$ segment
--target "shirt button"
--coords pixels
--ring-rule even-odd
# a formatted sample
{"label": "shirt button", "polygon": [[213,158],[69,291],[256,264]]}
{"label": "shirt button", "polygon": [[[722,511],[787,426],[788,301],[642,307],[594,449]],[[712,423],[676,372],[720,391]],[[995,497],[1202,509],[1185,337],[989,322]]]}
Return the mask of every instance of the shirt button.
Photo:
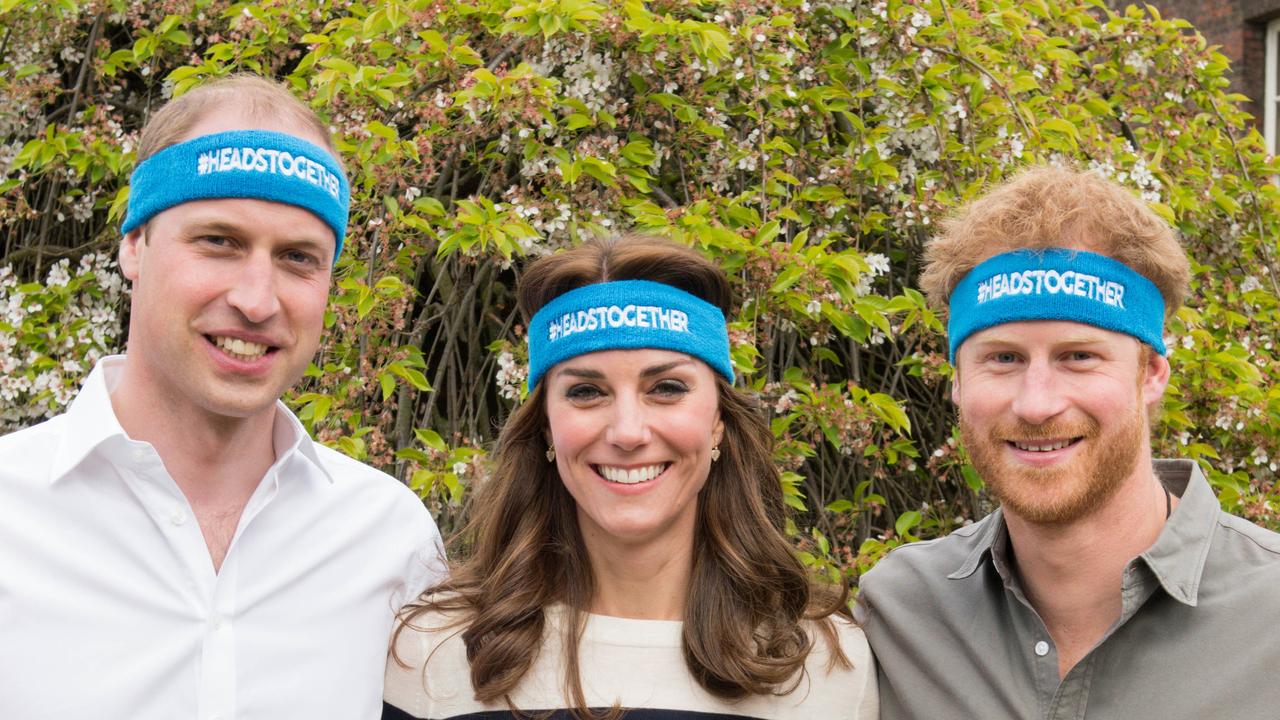
{"label": "shirt button", "polygon": [[1050,648],[1048,643],[1044,641],[1038,641],[1034,647],[1034,651],[1037,656],[1043,657],[1049,653]]}
{"label": "shirt button", "polygon": [[147,460],[150,454],[144,448],[137,448],[132,451],[132,456],[135,462],[143,462]]}
{"label": "shirt button", "polygon": [[212,629],[216,632],[222,630],[225,624],[225,622],[223,618],[219,616],[215,616],[212,620],[211,625]]}
{"label": "shirt button", "polygon": [[175,509],[171,514],[169,519],[172,525],[177,526],[183,525],[186,521],[186,516],[184,512]]}

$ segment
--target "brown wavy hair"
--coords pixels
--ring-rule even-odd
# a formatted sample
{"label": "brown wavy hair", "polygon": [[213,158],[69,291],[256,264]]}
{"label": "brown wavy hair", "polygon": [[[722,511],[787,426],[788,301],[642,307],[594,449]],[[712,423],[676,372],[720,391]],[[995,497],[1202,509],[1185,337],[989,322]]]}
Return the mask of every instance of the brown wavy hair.
{"label": "brown wavy hair", "polygon": [[[837,642],[831,615],[847,614],[847,587],[814,584],[785,536],[786,511],[778,472],[772,462],[773,434],[752,400],[716,374],[719,409],[724,428],[720,457],[699,494],[690,584],[684,611],[683,652],[690,673],[703,688],[719,698],[735,699],[754,694],[786,694],[797,687],[814,640],[809,631],[816,628],[831,647],[834,665],[850,667]],[[515,711],[510,697],[537,657],[546,623],[544,608],[561,602],[573,613],[565,628],[565,697],[576,718],[602,717],[587,708],[578,665],[579,640],[596,585],[579,528],[575,503],[546,457],[545,383],[540,383],[507,421],[497,440],[494,475],[476,491],[468,524],[451,543],[451,555],[467,558],[453,567],[450,579],[427,593],[404,614],[396,636],[426,612],[441,611],[456,617],[465,644],[476,699],[485,703],[503,700]],[[552,299],[577,287],[614,280],[644,279],[672,285],[714,304],[730,315],[732,292],[724,273],[697,252],[661,239],[633,234],[618,239],[593,241],[529,264],[519,283],[519,306],[526,319]],[[605,710],[603,717],[618,717],[619,708]]]}
{"label": "brown wavy hair", "polygon": [[1164,297],[1166,318],[1176,312],[1189,293],[1190,263],[1169,225],[1130,191],[1094,172],[1054,166],[1034,166],[1023,171],[962,208],[942,225],[942,232],[925,246],[925,269],[919,282],[933,306],[946,311],[951,292],[969,271],[989,257],[1016,249],[1062,247],[1087,250],[1121,261],[1154,283]]}

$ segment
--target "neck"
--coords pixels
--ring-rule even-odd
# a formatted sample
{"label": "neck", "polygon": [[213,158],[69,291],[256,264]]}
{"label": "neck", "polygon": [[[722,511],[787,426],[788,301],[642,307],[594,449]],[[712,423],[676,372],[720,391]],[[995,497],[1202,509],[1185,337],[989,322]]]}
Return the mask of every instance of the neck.
{"label": "neck", "polygon": [[595,587],[590,610],[597,614],[638,619],[683,620],[692,567],[692,527],[689,533],[682,537],[671,537],[682,533],[669,533],[649,541],[626,543],[591,536],[584,531],[584,539],[594,575]]}
{"label": "neck", "polygon": [[1099,640],[1121,616],[1123,572],[1130,561],[1153,545],[1166,521],[1166,493],[1154,471],[1148,452],[1135,471],[1100,508],[1075,521],[1060,525],[1035,524],[1006,511],[1006,520],[1015,558],[1014,563],[1028,599],[1042,618],[1058,651],[1060,676],[1064,676]]}
{"label": "neck", "polygon": [[121,379],[111,396],[113,410],[122,427],[130,438],[151,443],[167,469],[198,515],[206,509],[238,513],[275,459],[273,440],[274,406],[247,417],[227,417],[213,414],[186,401],[150,390],[126,357]]}

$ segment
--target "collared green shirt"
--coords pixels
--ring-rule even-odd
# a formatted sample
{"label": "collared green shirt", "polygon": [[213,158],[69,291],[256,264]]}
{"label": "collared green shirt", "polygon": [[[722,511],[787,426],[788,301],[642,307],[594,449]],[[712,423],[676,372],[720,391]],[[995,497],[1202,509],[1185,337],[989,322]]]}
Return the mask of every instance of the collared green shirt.
{"label": "collared green shirt", "polygon": [[1280,718],[1280,536],[1222,511],[1200,469],[1191,461],[1157,460],[1154,467],[1164,485],[1182,499],[1153,545],[1127,564],[1122,581],[1122,616],[1060,682],[1057,653],[1046,627],[1027,599],[1012,567],[1006,525],[999,511],[942,539],[903,546],[892,552],[862,579],[857,611],[879,663],[882,719],[1175,720],[1190,719],[1239,720]]}

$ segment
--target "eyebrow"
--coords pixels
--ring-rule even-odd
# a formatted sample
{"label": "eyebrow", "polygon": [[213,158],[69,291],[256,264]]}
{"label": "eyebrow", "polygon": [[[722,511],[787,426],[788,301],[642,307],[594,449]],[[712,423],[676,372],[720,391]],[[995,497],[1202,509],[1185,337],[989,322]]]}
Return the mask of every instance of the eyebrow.
{"label": "eyebrow", "polygon": [[641,372],[641,377],[647,378],[656,375],[662,374],[678,366],[685,364],[692,364],[693,361],[689,359],[682,359],[647,368]]}
{"label": "eyebrow", "polygon": [[[601,380],[605,379],[605,375],[598,370],[568,366],[563,368],[556,372],[557,375],[568,375],[581,378]],[[646,378],[664,373],[678,366],[692,363],[692,359],[682,359],[649,367],[642,370],[640,376]]]}
{"label": "eyebrow", "polygon": [[198,219],[188,225],[187,229],[190,234],[213,233],[236,234],[242,230],[239,225],[215,219]]}
{"label": "eyebrow", "polygon": [[[238,236],[244,232],[244,228],[238,224],[214,218],[198,218],[187,226],[187,232],[189,236],[195,236],[207,234],[221,234]],[[326,250],[326,242],[305,236],[298,236],[287,239],[286,243],[290,248],[305,249],[321,252]]]}
{"label": "eyebrow", "polygon": [[[1080,335],[1067,335],[1052,341],[1050,346],[1051,350],[1056,352],[1066,348],[1093,348],[1106,344],[1106,338],[1102,336]],[[974,347],[984,351],[1008,349],[1017,349],[1023,347],[1021,343],[1012,338],[996,336],[982,339],[974,343]]]}
{"label": "eyebrow", "polygon": [[556,372],[557,375],[570,375],[576,377],[591,379],[604,379],[604,374],[598,371],[584,368],[565,367]]}

